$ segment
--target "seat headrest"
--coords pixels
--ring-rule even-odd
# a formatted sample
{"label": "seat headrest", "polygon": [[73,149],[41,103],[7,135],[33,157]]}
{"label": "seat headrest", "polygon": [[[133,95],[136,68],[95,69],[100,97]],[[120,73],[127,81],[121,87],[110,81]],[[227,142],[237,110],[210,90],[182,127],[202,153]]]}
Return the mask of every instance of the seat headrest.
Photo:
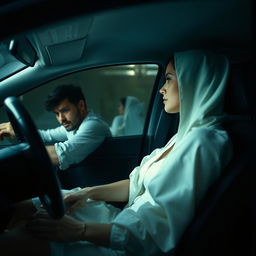
{"label": "seat headrest", "polygon": [[246,62],[236,63],[232,63],[231,65],[229,79],[225,95],[224,111],[229,114],[248,115],[254,115],[255,117],[256,111],[256,96],[254,92],[255,82],[254,75],[256,71],[256,65],[255,61],[248,61]]}

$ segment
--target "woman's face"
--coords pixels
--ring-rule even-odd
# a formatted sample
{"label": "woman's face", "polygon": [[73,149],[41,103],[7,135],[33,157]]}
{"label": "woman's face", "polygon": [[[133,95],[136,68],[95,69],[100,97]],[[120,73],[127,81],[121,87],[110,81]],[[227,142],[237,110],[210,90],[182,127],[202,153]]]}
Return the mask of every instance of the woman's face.
{"label": "woman's face", "polygon": [[166,81],[165,83],[160,90],[160,92],[163,96],[163,98],[164,108],[167,113],[175,113],[179,112],[179,94],[178,83],[176,73],[174,68],[171,62],[170,61],[168,65],[167,65],[165,77],[166,77]]}
{"label": "woman's face", "polygon": [[124,105],[120,102],[118,107],[118,111],[120,115],[124,115]]}

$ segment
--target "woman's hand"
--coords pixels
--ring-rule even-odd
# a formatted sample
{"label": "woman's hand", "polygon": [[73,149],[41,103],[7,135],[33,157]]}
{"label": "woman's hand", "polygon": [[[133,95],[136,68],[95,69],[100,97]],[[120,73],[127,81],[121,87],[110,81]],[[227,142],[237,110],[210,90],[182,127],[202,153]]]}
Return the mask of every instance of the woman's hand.
{"label": "woman's hand", "polygon": [[27,223],[27,229],[36,237],[40,239],[52,240],[53,241],[72,242],[82,240],[83,236],[85,224],[70,217],[65,215],[62,219],[58,220],[53,220],[43,208],[41,210],[34,214],[31,218]]}
{"label": "woman's hand", "polygon": [[64,196],[64,201],[66,205],[67,209],[67,213],[73,213],[76,209],[85,205],[86,201],[88,198],[88,192],[89,188],[85,188],[74,192],[69,193],[65,195]]}

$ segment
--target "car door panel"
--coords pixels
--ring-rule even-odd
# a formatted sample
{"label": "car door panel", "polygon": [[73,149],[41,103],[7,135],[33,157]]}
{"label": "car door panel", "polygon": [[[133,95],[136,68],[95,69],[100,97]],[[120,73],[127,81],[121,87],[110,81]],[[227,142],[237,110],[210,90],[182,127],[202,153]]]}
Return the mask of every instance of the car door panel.
{"label": "car door panel", "polygon": [[81,187],[88,186],[103,184],[129,178],[129,175],[133,168],[138,165],[141,154],[143,136],[139,135],[137,136],[128,136],[112,138],[107,138],[99,148],[83,161],[76,165],[71,166],[66,170],[59,170],[59,175],[63,188],[68,189],[79,186]]}

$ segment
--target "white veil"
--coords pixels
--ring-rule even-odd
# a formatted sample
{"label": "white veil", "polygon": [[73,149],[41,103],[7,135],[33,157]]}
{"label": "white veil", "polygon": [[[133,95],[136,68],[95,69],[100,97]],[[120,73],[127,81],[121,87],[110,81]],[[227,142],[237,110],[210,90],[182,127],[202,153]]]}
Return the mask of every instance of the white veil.
{"label": "white veil", "polygon": [[127,96],[126,98],[124,110],[124,115],[119,115],[114,118],[112,123],[111,128],[110,127],[113,136],[120,136],[137,135],[142,134],[144,125],[144,103],[139,101],[136,97],[132,96]]}

